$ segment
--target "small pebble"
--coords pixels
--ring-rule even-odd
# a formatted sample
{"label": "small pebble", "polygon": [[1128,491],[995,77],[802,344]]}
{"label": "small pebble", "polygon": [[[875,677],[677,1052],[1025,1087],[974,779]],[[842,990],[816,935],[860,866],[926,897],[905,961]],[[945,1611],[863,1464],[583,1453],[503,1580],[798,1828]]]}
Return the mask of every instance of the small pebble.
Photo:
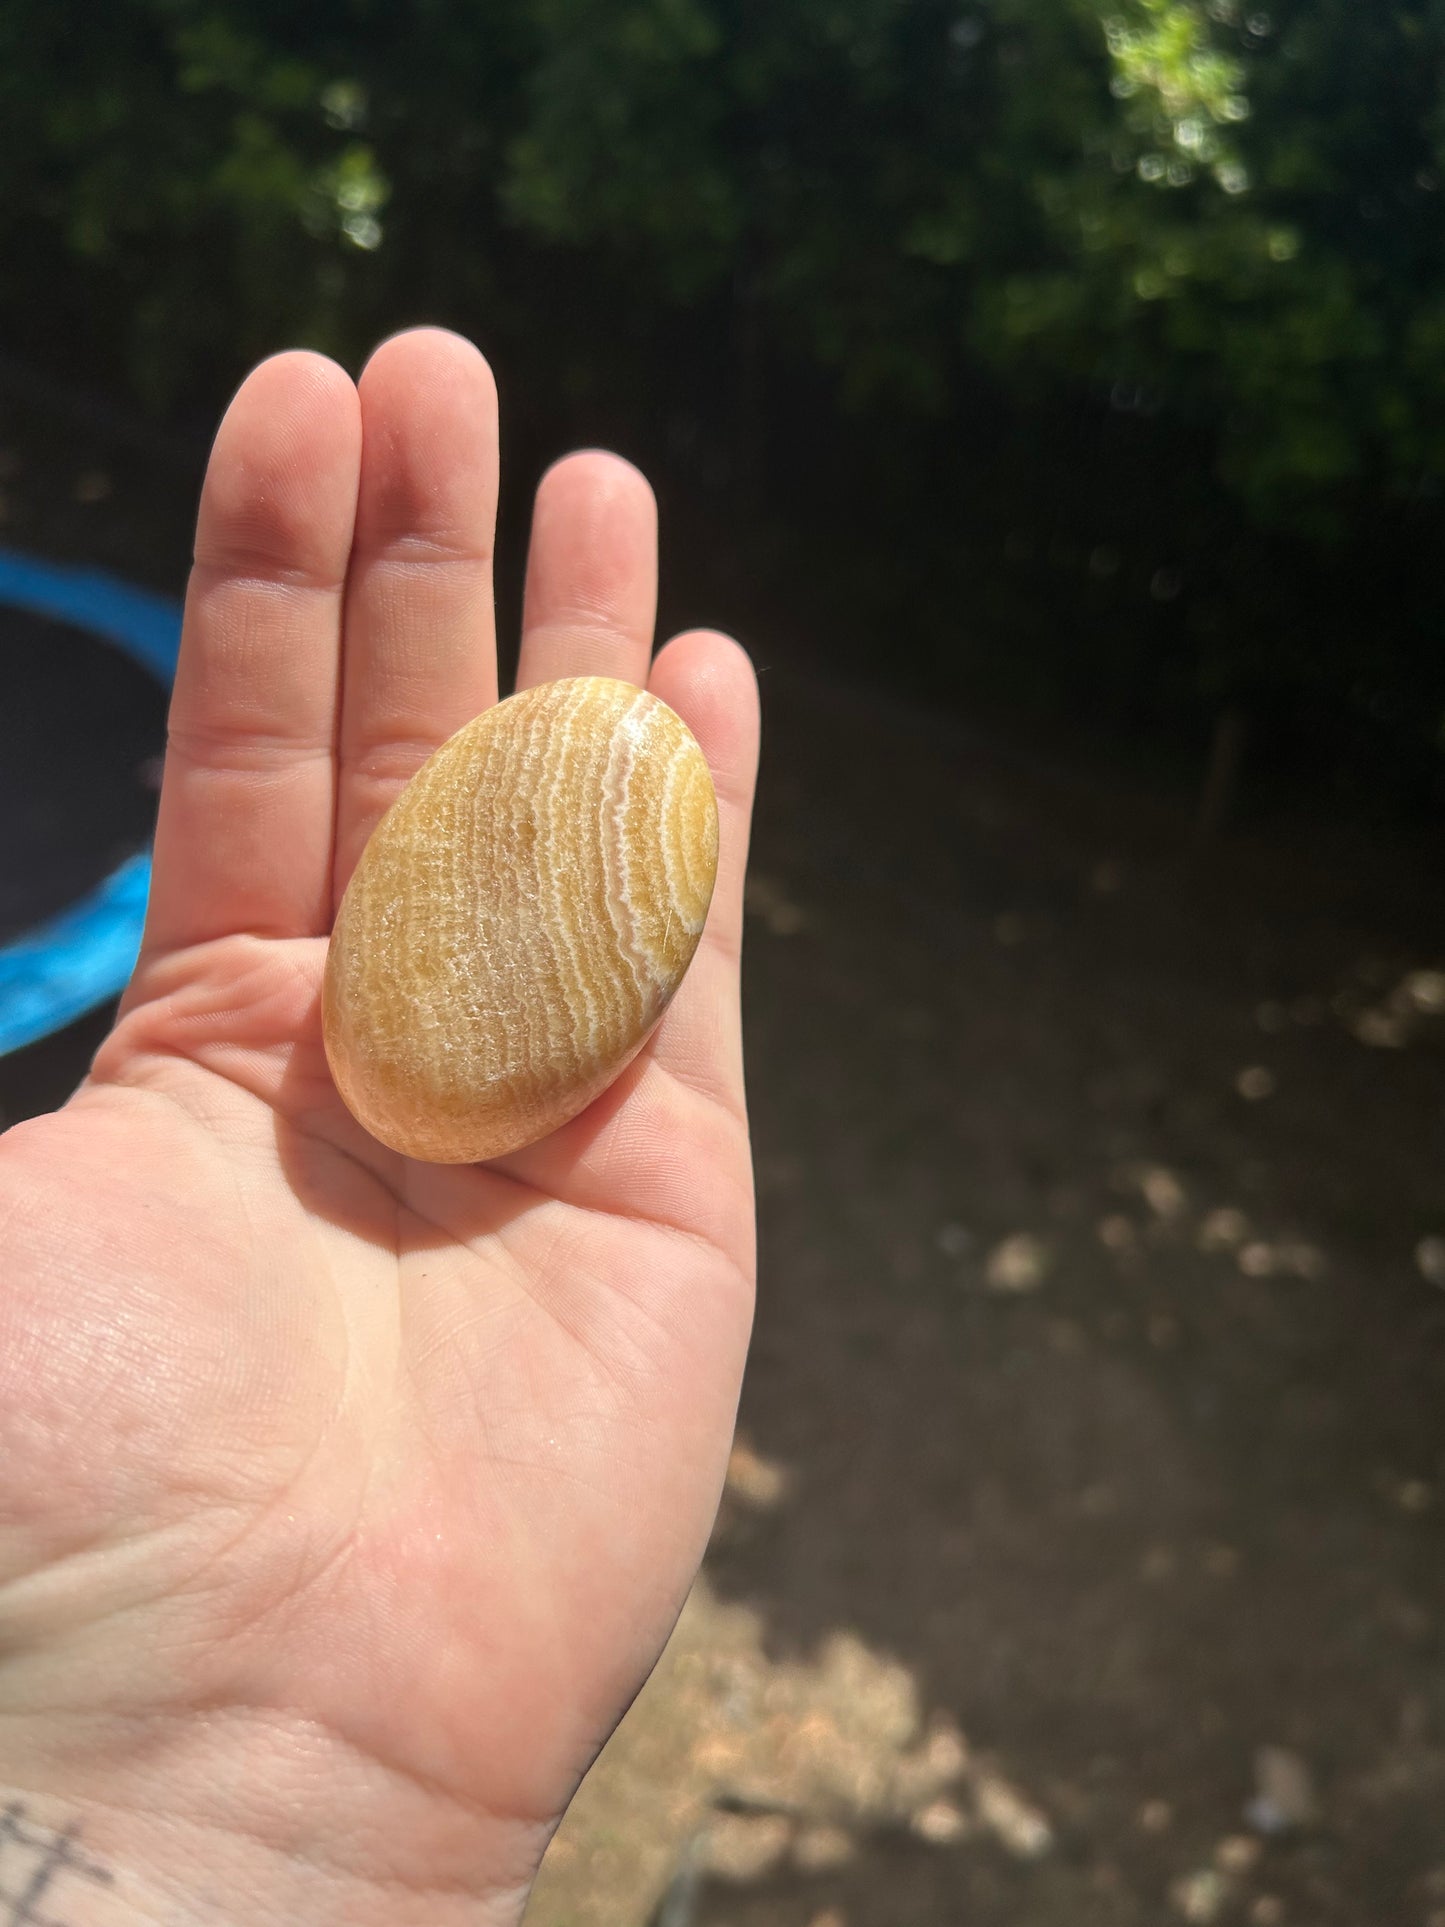
{"label": "small pebble", "polygon": [[1247,1067],[1239,1072],[1235,1081],[1235,1087],[1240,1097],[1251,1102],[1262,1101],[1274,1095],[1277,1089],[1277,1081],[1273,1072],[1266,1067],[1259,1065]]}
{"label": "small pebble", "polygon": [[1171,1902],[1185,1920],[1200,1927],[1206,1927],[1218,1918],[1228,1898],[1229,1890],[1225,1879],[1216,1869],[1208,1868],[1186,1875],[1175,1882],[1170,1891]]}
{"label": "small pebble", "polygon": [[1221,1840],[1216,1846],[1214,1856],[1216,1865],[1225,1873],[1239,1876],[1247,1873],[1258,1863],[1262,1850],[1260,1840],[1244,1835],[1232,1835]]}
{"label": "small pebble", "polygon": [[1262,1240],[1255,1240],[1245,1245],[1238,1255],[1239,1270],[1248,1277],[1263,1278],[1273,1276],[1279,1268],[1275,1247]]}
{"label": "small pebble", "polygon": [[1134,1223],[1124,1213],[1113,1213],[1101,1220],[1096,1228],[1099,1241],[1108,1249],[1118,1252],[1131,1248],[1138,1241]]}
{"label": "small pebble", "polygon": [[1047,1248],[1036,1235],[1021,1231],[1003,1239],[989,1253],[985,1271],[986,1281],[991,1290],[1002,1293],[1026,1293],[1037,1289],[1043,1282],[1048,1268],[1049,1256]]}
{"label": "small pebble", "polygon": [[956,1779],[968,1765],[968,1749],[962,1734],[950,1725],[941,1724],[929,1735],[925,1750],[926,1762],[931,1772],[943,1779]]}
{"label": "small pebble", "polygon": [[1140,1188],[1150,1208],[1161,1218],[1168,1220],[1178,1217],[1187,1207],[1187,1198],[1183,1186],[1173,1172],[1162,1166],[1153,1166],[1144,1170],[1140,1177]]}
{"label": "small pebble", "polygon": [[1197,1241],[1201,1250],[1213,1251],[1234,1249],[1243,1243],[1249,1235],[1249,1225],[1244,1213],[1234,1207],[1226,1206],[1213,1209],[1205,1217],[1200,1227]]}
{"label": "small pebble", "polygon": [[1402,1049],[1407,1041],[1406,1029],[1399,1016],[1387,1010],[1371,1008],[1359,1013],[1352,1021],[1351,1028],[1356,1039],[1371,1048],[1386,1049]]}
{"label": "small pebble", "polygon": [[967,1819],[957,1805],[948,1799],[940,1798],[933,1801],[913,1815],[910,1823],[911,1829],[917,1836],[934,1845],[949,1845],[964,1837],[968,1829]]}
{"label": "small pebble", "polygon": [[775,1508],[785,1496],[789,1482],[788,1475],[783,1466],[764,1457],[753,1449],[749,1443],[740,1439],[734,1445],[729,1460],[726,1475],[726,1490],[753,1510],[766,1511]]}
{"label": "small pebble", "polygon": [[1054,1843],[1053,1831],[1045,1817],[1005,1781],[984,1772],[975,1780],[974,1791],[979,1821],[1014,1858],[1030,1860],[1042,1858],[1050,1852]]}
{"label": "small pebble", "polygon": [[1308,1765],[1298,1753],[1280,1746],[1266,1745],[1257,1750],[1254,1763],[1256,1794],[1245,1809],[1245,1818],[1255,1831],[1267,1836],[1275,1836],[1306,1828],[1316,1819],[1318,1810],[1312,1775]]}
{"label": "small pebble", "polygon": [[802,1871],[815,1874],[831,1871],[846,1864],[854,1855],[856,1848],[852,1836],[840,1827],[828,1825],[803,1828],[796,1837],[792,1851],[793,1862]]}
{"label": "small pebble", "polygon": [[1285,1242],[1278,1249],[1281,1266],[1285,1271],[1305,1280],[1314,1280],[1323,1276],[1327,1268],[1325,1256],[1319,1248],[1299,1240]]}
{"label": "small pebble", "polygon": [[1432,1016],[1445,1015],[1445,970],[1420,970],[1408,974],[1402,986],[1403,992],[1415,1009],[1423,1015]]}

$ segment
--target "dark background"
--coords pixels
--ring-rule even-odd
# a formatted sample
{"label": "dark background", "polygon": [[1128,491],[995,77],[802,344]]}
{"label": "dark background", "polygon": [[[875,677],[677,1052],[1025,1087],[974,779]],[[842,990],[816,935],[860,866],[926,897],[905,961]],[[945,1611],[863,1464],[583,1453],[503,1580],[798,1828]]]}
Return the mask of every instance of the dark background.
{"label": "dark background", "polygon": [[1441,14],[1433,0],[1361,7],[1352,0],[990,0],[430,0],[412,9],[348,0],[128,0],[118,6],[10,0],[0,10],[0,153],[4,347],[34,370],[82,383],[198,440],[250,360],[298,340],[357,361],[379,334],[416,319],[447,321],[482,339],[502,370],[515,479],[573,438],[619,444],[668,485],[676,598],[746,623],[762,609],[871,674],[964,702],[985,695],[1091,722],[1195,765],[1226,707],[1248,717],[1255,779],[1317,780],[1365,802],[1434,799],[1445,693],[1435,640],[1445,392]]}
{"label": "dark background", "polygon": [[[702,1880],[677,1901],[708,1922],[1155,1924],[1163,1918],[1376,1927],[1445,1921],[1445,1685],[1440,1676],[1445,1280],[1438,821],[1445,741],[1439,581],[1445,459],[1445,8],[1351,1],[937,0],[275,0],[0,1],[0,541],[181,593],[196,485],[217,411],[255,357],[300,342],[358,364],[379,334],[425,319],[474,335],[500,373],[506,465],[499,600],[514,632],[530,485],[565,446],[606,442],[647,468],[662,501],[665,625],[713,621],[741,633],[762,669],[767,742],[747,968],[764,1273],[746,1436],[789,1480],[777,1517],[718,1542],[710,1583],[762,1612],[774,1658],[809,1654],[840,1625],[892,1656],[1049,1817],[1051,1846],[1034,1860],[985,1825],[944,1846],[850,1817],[858,1850],[845,1872]],[[160,695],[97,645],[7,615],[0,630],[0,937],[57,907],[145,837],[164,722]],[[105,1014],[0,1063],[0,1120],[64,1101],[104,1028]],[[1296,1762],[1310,1793],[1271,1830],[1245,1818],[1269,1746]],[[608,1919],[595,1871],[556,1919]]]}

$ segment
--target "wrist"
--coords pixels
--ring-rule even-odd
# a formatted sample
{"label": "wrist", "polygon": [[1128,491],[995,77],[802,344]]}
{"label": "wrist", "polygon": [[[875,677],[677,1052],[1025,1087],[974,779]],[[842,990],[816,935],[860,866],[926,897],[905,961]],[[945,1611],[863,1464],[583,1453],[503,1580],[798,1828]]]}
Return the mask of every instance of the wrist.
{"label": "wrist", "polygon": [[[141,1927],[141,1923],[163,1918],[155,1895],[144,1895],[127,1880],[121,1869],[88,1842],[81,1817],[63,1803],[0,1786],[0,1922],[63,1921],[82,1927]],[[181,1918],[172,1908],[170,1916],[181,1927]]]}
{"label": "wrist", "polygon": [[519,1922],[549,1830],[529,1828],[504,1851],[508,1866],[499,1868],[495,1857],[502,1845],[495,1826],[476,1817],[443,1811],[424,1791],[370,1799],[345,1771],[333,1777],[320,1754],[299,1764],[308,1793],[291,1773],[256,1783],[243,1765],[208,1782],[150,1788],[136,1806],[140,1783],[105,1792],[85,1773],[79,1791],[0,1783],[0,1927],[287,1927],[509,1927]]}

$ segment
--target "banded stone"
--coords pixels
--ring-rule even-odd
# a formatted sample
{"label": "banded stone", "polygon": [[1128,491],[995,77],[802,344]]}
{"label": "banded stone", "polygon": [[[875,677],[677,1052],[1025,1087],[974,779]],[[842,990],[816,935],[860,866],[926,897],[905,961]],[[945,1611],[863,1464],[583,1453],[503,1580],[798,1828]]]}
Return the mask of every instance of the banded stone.
{"label": "banded stone", "polygon": [[434,753],[396,799],[373,833],[342,900],[329,947],[324,990],[324,1042],[335,1083],[350,1112],[384,1145],[418,1159],[454,1163],[494,1158],[536,1141],[576,1115],[608,1087],[643,1046],[681,982],[701,935],[714,883],[717,851],[717,807],[706,761],[682,720],[660,700],[624,682],[585,676],[531,688],[481,714]]}

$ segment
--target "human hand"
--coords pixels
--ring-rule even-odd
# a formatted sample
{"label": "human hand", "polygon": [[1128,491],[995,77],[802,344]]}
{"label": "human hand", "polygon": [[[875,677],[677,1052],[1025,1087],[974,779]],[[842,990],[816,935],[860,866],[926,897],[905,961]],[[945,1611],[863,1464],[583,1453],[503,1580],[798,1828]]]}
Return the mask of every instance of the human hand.
{"label": "human hand", "polygon": [[44,1910],[60,1921],[387,1923],[514,1920],[569,1795],[658,1654],[701,1558],[723,1476],[751,1315],[754,1235],[737,1006],[742,883],[757,746],[756,684],[736,645],[701,631],[673,640],[649,666],[656,589],[655,508],[638,472],[602,453],[569,456],[540,485],[529,557],[519,684],[590,672],[644,682],[688,721],[712,766],[720,810],[720,876],[698,957],[651,1045],[601,1100],[550,1139],[489,1166],[421,1166],[382,1149],[342,1109],[323,1054],[318,999],[331,914],[372,826],[428,752],[497,697],[490,559],[497,481],[496,402],[486,363],[458,337],[422,329],[381,346],[358,383],[316,355],[280,355],[251,374],[224,419],[206,477],[176,685],[145,948],[117,1025],[70,1105],[0,1138],[0,1784],[25,1814],[0,1829],[0,1890],[13,1894],[69,1823],[106,1881],[52,1851]]}

